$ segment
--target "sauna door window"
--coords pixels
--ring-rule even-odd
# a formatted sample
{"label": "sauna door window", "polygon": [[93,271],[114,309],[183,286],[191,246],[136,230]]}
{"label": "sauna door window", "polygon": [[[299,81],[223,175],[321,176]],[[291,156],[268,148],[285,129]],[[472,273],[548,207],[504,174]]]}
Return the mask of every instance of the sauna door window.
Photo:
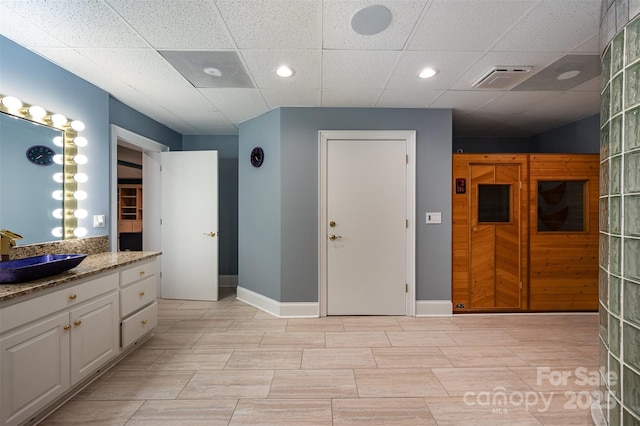
{"label": "sauna door window", "polygon": [[486,222],[490,223],[511,222],[511,184],[478,184],[478,223]]}
{"label": "sauna door window", "polygon": [[538,206],[537,211],[538,215],[537,226],[538,232],[585,232],[585,216],[586,211],[585,202],[586,181],[538,181]]}

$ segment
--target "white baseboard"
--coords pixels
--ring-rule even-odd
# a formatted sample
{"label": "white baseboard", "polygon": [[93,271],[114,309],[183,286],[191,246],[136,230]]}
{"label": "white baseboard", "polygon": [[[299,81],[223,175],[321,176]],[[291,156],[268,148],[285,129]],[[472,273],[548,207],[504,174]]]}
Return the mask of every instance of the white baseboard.
{"label": "white baseboard", "polygon": [[416,303],[416,317],[439,316],[453,316],[453,305],[451,301],[447,300],[417,300]]}
{"label": "white baseboard", "polygon": [[317,318],[319,315],[319,306],[317,302],[279,302],[267,297],[237,285],[237,299],[277,317],[282,318]]}
{"label": "white baseboard", "polygon": [[238,275],[219,275],[218,280],[218,286],[221,287],[227,287],[234,288],[238,286]]}

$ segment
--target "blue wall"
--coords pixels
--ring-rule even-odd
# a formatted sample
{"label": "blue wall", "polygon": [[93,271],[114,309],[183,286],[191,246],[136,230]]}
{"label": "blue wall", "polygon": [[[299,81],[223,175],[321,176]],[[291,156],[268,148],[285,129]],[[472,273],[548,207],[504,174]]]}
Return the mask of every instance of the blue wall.
{"label": "blue wall", "polygon": [[92,216],[98,214],[109,215],[109,157],[110,153],[109,124],[109,95],[104,91],[0,35],[0,93],[14,96],[26,103],[38,105],[50,111],[64,114],[67,118],[80,120],[85,123],[86,129],[80,134],[88,139],[89,145],[79,150],[89,158],[89,163],[78,168],[89,176],[89,181],[79,186],[89,194],[88,199],[79,203],[89,214],[87,218],[79,221],[79,225],[88,229],[88,236],[106,235],[109,228],[92,228]]}
{"label": "blue wall", "polygon": [[173,151],[182,149],[182,135],[133,109],[127,105],[112,97],[109,97],[109,119],[110,123],[133,132],[140,135],[167,146]]}
{"label": "blue wall", "polygon": [[[274,112],[240,124],[240,158],[247,158],[252,147],[258,145],[267,146],[264,167],[255,170],[246,161],[239,161],[240,191],[240,227],[239,238],[240,270],[239,285],[281,302],[318,302],[318,130],[417,130],[417,136],[417,239],[416,243],[417,295],[418,300],[451,300],[451,110],[336,108],[281,108],[277,116]],[[441,226],[425,225],[423,220],[425,211],[441,211],[443,219]],[[269,280],[264,279],[265,265],[255,258],[267,252],[279,270],[269,269]],[[269,228],[269,235],[262,232],[261,228]],[[271,162],[269,169],[262,171]],[[270,200],[265,207],[265,198]]]}
{"label": "blue wall", "polygon": [[207,136],[185,135],[182,139],[182,147],[184,151],[201,150],[218,150],[219,201],[219,275],[238,275],[238,136]]}
{"label": "blue wall", "polygon": [[[280,122],[281,110],[277,109],[241,124],[239,130],[239,158],[238,171],[239,201],[238,258],[239,285],[274,300],[281,300],[280,292],[281,280],[281,229],[282,225],[281,206],[281,131]],[[264,164],[259,168],[252,167],[249,162],[251,150],[257,146],[263,147],[265,153]]]}
{"label": "blue wall", "polygon": [[600,115],[595,115],[538,135],[533,138],[534,145],[539,153],[575,153],[594,154],[599,153],[600,139]]}

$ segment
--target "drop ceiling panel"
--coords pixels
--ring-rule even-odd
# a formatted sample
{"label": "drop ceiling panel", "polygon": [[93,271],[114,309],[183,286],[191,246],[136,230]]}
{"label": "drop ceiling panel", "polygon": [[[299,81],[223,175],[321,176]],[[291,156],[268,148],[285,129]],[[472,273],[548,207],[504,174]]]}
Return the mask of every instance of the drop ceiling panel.
{"label": "drop ceiling panel", "polygon": [[560,58],[564,55],[560,53],[532,52],[488,52],[469,68],[450,88],[456,90],[467,90],[471,89],[473,83],[481,77],[493,66],[532,66],[531,76]]}
{"label": "drop ceiling panel", "polygon": [[[593,29],[599,27],[600,17],[600,0],[561,0],[562,7],[557,7],[554,1],[543,1],[536,4],[535,8],[496,44],[492,49],[498,51],[528,51],[551,52],[564,52],[569,51],[581,45],[593,36]],[[574,25],[567,29],[566,23],[571,21],[581,22],[583,25]]]}
{"label": "drop ceiling panel", "polygon": [[427,106],[430,108],[451,108],[457,111],[468,113],[472,112],[488,102],[503,94],[505,92],[497,91],[454,91],[450,90],[445,92],[431,103]]}
{"label": "drop ceiling panel", "polygon": [[477,112],[488,113],[498,113],[506,111],[511,115],[521,113],[552,98],[559,96],[558,92],[548,92],[527,92],[523,94],[514,92],[505,92],[498,97],[478,108]]}
{"label": "drop ceiling panel", "polygon": [[384,88],[390,76],[391,72],[399,58],[401,52],[383,51],[323,51],[322,76],[322,87],[326,89],[361,89]]}
{"label": "drop ceiling panel", "polygon": [[269,89],[262,89],[261,92],[266,102],[269,109],[274,109],[280,107],[292,106],[309,107],[318,107],[321,105],[320,96],[320,89],[299,89],[291,90]]}
{"label": "drop ceiling panel", "polygon": [[483,51],[489,49],[502,33],[512,27],[524,13],[536,3],[535,1],[489,0],[437,0],[430,3],[424,19],[420,22],[408,48],[410,50],[430,50],[453,51],[460,50]]}
{"label": "drop ceiling panel", "polygon": [[258,89],[238,89],[224,88],[222,89],[200,89],[200,92],[230,120],[234,123],[240,123],[254,117],[269,111]]}
{"label": "drop ceiling panel", "polygon": [[[316,89],[320,87],[320,74],[321,50],[242,50],[241,54],[247,66],[249,72],[253,77],[258,88],[276,88],[287,90],[305,88],[312,88]],[[277,68],[282,65],[287,65],[293,68],[295,73],[292,77],[284,78],[277,76],[275,72]]]}
{"label": "drop ceiling panel", "polygon": [[380,107],[414,108],[425,108],[436,98],[444,92],[441,90],[384,90],[381,95],[375,106]]}
{"label": "drop ceiling panel", "polygon": [[131,48],[148,46],[144,40],[105,3],[101,1],[73,0],[58,1],[26,0],[3,0],[3,4],[23,16],[28,18],[28,20],[69,47],[108,47]]}
{"label": "drop ceiling panel", "polygon": [[216,4],[238,47],[250,49],[270,48],[281,49],[305,49],[320,48],[321,40],[320,41],[319,15],[320,3],[315,0],[281,0],[275,1],[253,0],[217,0]]}
{"label": "drop ceiling panel", "polygon": [[339,89],[326,89],[322,91],[322,107],[374,107],[382,92],[380,89],[363,89],[357,90]]}
{"label": "drop ceiling panel", "polygon": [[[461,73],[480,58],[482,52],[450,52],[432,51],[420,52],[412,51],[402,53],[400,61],[389,81],[386,88],[390,89],[411,90],[431,90],[446,89],[450,87],[453,82],[457,80]],[[431,78],[426,79],[422,79],[418,77],[419,72],[425,67],[431,67],[438,70],[438,74]]]}
{"label": "drop ceiling panel", "polygon": [[15,13],[5,6],[0,5],[0,34],[1,34],[25,46],[63,47],[64,44],[19,15]]}
{"label": "drop ceiling panel", "polygon": [[527,114],[550,118],[555,116],[560,117],[583,117],[589,115],[593,115],[598,113],[600,108],[600,95],[596,92],[574,91],[565,92],[559,96],[547,101],[527,110]]}
{"label": "drop ceiling panel", "polygon": [[245,68],[244,64],[236,51],[202,51],[164,50],[159,52],[166,61],[178,72],[196,88],[254,88],[253,83]]}
{"label": "drop ceiling panel", "polygon": [[[371,50],[399,50],[403,49],[426,3],[426,0],[382,1],[364,1],[326,0],[322,3],[323,23],[323,48],[344,50],[348,49]],[[392,21],[387,29],[377,35],[360,35],[351,28],[351,18],[360,9],[373,4],[385,6],[391,12]]]}
{"label": "drop ceiling panel", "polygon": [[110,74],[129,85],[135,88],[142,93],[152,93],[156,96],[162,96],[163,89],[172,85],[186,89],[190,87],[184,78],[172,67],[166,62],[158,52],[150,49],[77,49],[81,54]]}
{"label": "drop ceiling panel", "polygon": [[602,84],[601,78],[602,77],[598,76],[580,85],[573,89],[571,90],[576,91],[590,91],[600,93]]}
{"label": "drop ceiling panel", "polygon": [[600,53],[599,44],[599,34],[594,34],[588,39],[583,43],[571,51],[571,53],[585,53],[598,54]]}
{"label": "drop ceiling panel", "polygon": [[213,2],[206,0],[155,0],[152,5],[146,1],[116,0],[106,0],[116,12],[122,16],[130,25],[156,49],[227,49],[236,47]]}

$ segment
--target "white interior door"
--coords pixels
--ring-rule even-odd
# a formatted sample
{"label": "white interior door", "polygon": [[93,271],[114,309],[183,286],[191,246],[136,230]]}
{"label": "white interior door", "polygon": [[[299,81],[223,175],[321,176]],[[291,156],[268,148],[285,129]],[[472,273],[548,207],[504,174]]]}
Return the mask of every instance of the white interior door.
{"label": "white interior door", "polygon": [[162,258],[161,298],[216,301],[218,297],[218,165],[217,151],[177,151],[160,153],[162,166],[161,181],[161,201],[162,223],[161,230]]}
{"label": "white interior door", "polygon": [[161,206],[161,196],[160,192],[161,178],[161,173],[160,156],[159,152],[142,152],[142,164],[143,182],[144,186],[143,191],[143,251],[162,251],[160,236]]}
{"label": "white interior door", "polygon": [[406,315],[407,217],[407,142],[403,140],[377,140],[327,140],[326,182],[327,242],[327,315]]}

